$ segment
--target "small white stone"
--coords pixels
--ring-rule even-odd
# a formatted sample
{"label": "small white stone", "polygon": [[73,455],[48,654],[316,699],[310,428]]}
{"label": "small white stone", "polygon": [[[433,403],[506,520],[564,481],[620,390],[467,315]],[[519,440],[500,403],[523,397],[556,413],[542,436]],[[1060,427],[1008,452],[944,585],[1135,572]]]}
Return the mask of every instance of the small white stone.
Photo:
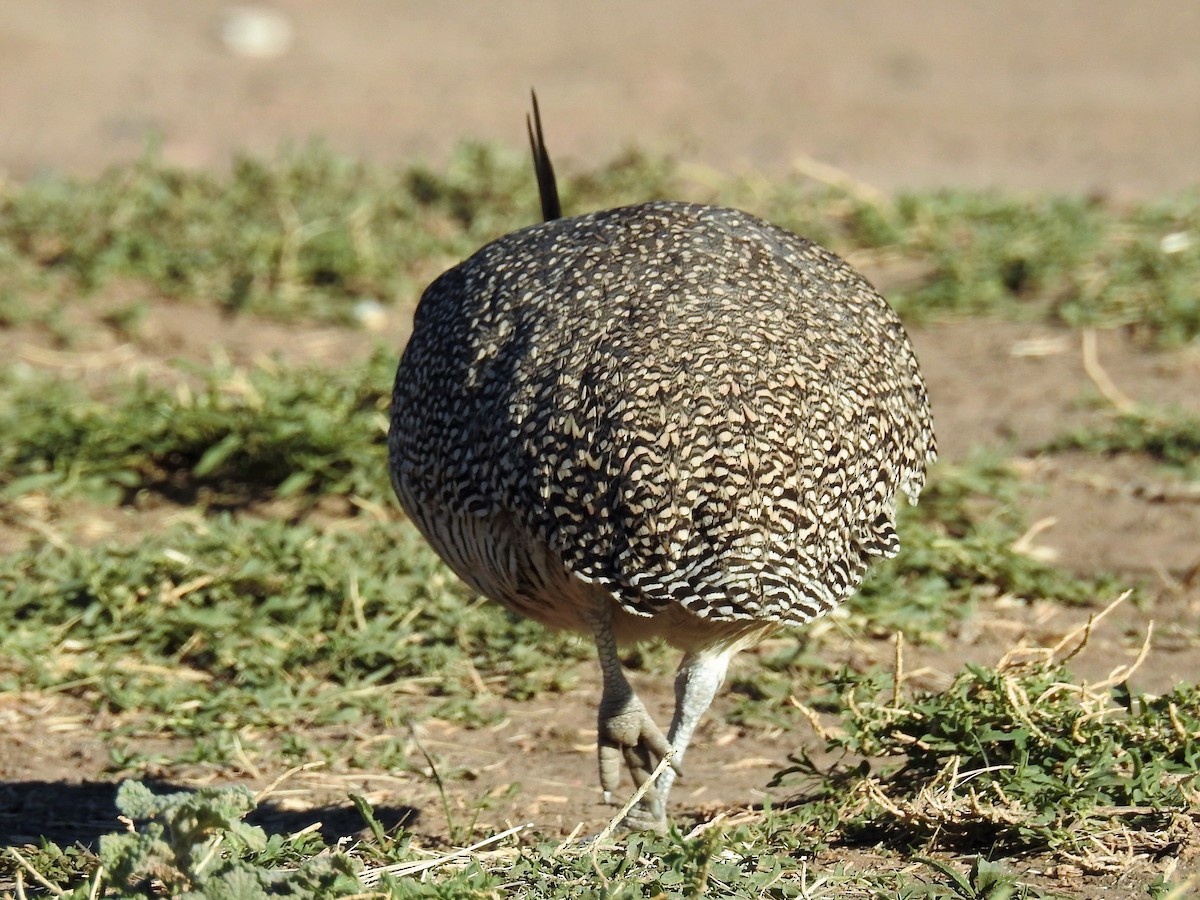
{"label": "small white stone", "polygon": [[1188,232],[1181,231],[1179,232],[1173,232],[1163,236],[1160,242],[1160,249],[1165,254],[1174,254],[1183,252],[1189,249],[1192,243],[1191,238]]}
{"label": "small white stone", "polygon": [[259,59],[277,58],[287,52],[292,42],[293,32],[291,21],[282,13],[265,7],[247,5],[230,7],[226,12],[220,28],[220,38],[225,48],[235,56]]}
{"label": "small white stone", "polygon": [[384,306],[374,299],[364,298],[355,303],[352,313],[355,321],[363,327],[371,331],[381,331],[386,327],[388,320],[388,313]]}

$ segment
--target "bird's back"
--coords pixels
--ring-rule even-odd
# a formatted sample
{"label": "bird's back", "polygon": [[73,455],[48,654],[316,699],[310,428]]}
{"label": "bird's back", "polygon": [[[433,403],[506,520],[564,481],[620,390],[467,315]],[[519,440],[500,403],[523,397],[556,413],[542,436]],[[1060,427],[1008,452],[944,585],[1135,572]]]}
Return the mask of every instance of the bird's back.
{"label": "bird's back", "polygon": [[548,222],[502,237],[435,281],[420,301],[412,336],[397,373],[390,447],[393,480],[404,507],[460,576],[527,615],[553,599],[503,596],[541,590],[546,565],[608,592],[626,612],[645,617],[678,604],[703,619],[802,623],[833,607],[855,590],[870,559],[894,554],[897,492],[916,500],[935,449],[925,389],[907,335],[886,302],[842,260],[809,242],[739,211],[661,201]]}

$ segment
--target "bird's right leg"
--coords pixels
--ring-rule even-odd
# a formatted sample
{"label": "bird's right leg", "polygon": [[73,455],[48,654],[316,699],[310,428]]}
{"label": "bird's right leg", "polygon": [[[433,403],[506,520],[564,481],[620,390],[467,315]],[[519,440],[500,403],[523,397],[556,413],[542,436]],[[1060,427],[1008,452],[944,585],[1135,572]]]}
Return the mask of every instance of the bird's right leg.
{"label": "bird's right leg", "polygon": [[682,765],[682,761],[700,719],[708,709],[724,681],[731,658],[739,648],[736,644],[689,652],[684,657],[678,669],[675,682],[676,706],[668,737],[675,751],[673,769],[663,772],[657,787],[665,799]]}
{"label": "bird's right leg", "polygon": [[[591,621],[597,648],[603,683],[598,722],[598,751],[600,782],[606,802],[612,802],[620,784],[620,769],[623,758],[632,775],[635,786],[640,786],[652,775],[658,764],[671,750],[671,745],[646,710],[626,678],[619,657],[613,626],[610,601],[606,597],[598,603]],[[659,791],[653,786],[630,812],[624,823],[628,828],[662,830],[666,827],[665,803]]]}

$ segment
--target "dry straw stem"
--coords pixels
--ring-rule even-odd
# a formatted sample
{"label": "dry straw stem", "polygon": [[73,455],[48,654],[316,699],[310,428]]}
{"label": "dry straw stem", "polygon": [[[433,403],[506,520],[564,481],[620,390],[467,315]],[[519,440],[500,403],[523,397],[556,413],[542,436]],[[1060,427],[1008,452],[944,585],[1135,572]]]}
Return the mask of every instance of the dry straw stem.
{"label": "dry straw stem", "polygon": [[55,896],[61,896],[66,892],[49,881],[14,847],[8,847],[9,852],[22,868],[17,871],[17,889],[19,897],[25,898],[22,881],[22,871],[28,872],[38,883]]}
{"label": "dry straw stem", "polygon": [[[15,848],[8,848],[21,867],[16,873],[15,882],[15,895],[18,900],[26,900],[27,896],[24,887],[24,874],[27,870],[37,882],[54,896],[62,896],[67,892],[45,879]],[[97,866],[89,885],[87,900],[95,900],[99,895],[104,871],[102,866]]]}
{"label": "dry straw stem", "polygon": [[897,631],[894,638],[894,668],[892,702],[893,706],[898,706],[900,702],[900,693],[904,676],[903,661],[903,632]]}
{"label": "dry straw stem", "polygon": [[1057,693],[1071,693],[1078,696],[1080,704],[1088,712],[1073,725],[1076,730],[1086,721],[1101,718],[1117,711],[1108,704],[1108,692],[1114,686],[1128,680],[1143,664],[1151,648],[1154,623],[1149,621],[1142,644],[1133,663],[1117,665],[1104,680],[1092,684],[1056,683],[1035,698],[1028,697],[1015,675],[1031,666],[1063,665],[1076,656],[1086,647],[1097,624],[1132,594],[1127,589],[1099,612],[1089,616],[1087,622],[1067,633],[1052,647],[1016,647],[1006,653],[996,666],[997,671],[1005,675],[1005,689],[1014,715],[1042,741],[1052,741],[1034,722],[1029,713]]}
{"label": "dry straw stem", "polygon": [[[1018,827],[1030,819],[1030,810],[1019,800],[1007,796],[999,784],[991,783],[981,793],[966,784],[977,776],[1006,766],[997,766],[962,772],[960,757],[955,756],[911,799],[890,795],[886,781],[876,776],[863,779],[855,789],[856,799],[851,805],[859,811],[867,804],[875,805],[897,820],[919,824],[932,830],[934,837],[945,830],[976,826],[980,823]],[[1074,693],[1085,714],[1074,726],[1118,712],[1110,704],[1109,690],[1128,679],[1146,660],[1151,646],[1153,623],[1149,625],[1135,661],[1115,667],[1107,678],[1092,684],[1055,683],[1036,697],[1029,696],[1019,677],[1029,668],[1061,665],[1085,649],[1096,625],[1131,594],[1127,591],[1050,647],[1011,649],[997,665],[1013,715],[1040,740],[1053,740],[1035,722],[1034,710],[1057,693]],[[1112,820],[1112,826],[1087,835],[1084,849],[1059,849],[1065,860],[1089,873],[1110,873],[1122,870],[1136,856],[1160,856],[1174,847],[1200,847],[1200,833],[1195,812],[1174,812],[1147,806],[1111,806],[1092,809],[1087,818]],[[1165,816],[1161,828],[1134,827],[1133,820]],[[1173,727],[1181,736],[1187,732],[1174,710],[1167,710]],[[897,679],[902,675],[901,660],[897,641]],[[793,701],[812,720],[815,714]]]}
{"label": "dry straw stem", "polygon": [[1122,413],[1132,413],[1138,410],[1138,404],[1134,401],[1115,384],[1101,365],[1098,356],[1095,331],[1091,329],[1084,329],[1081,336],[1081,350],[1083,366],[1086,373],[1106,400]]}
{"label": "dry straw stem", "polygon": [[602,844],[608,841],[625,817],[653,786],[672,761],[675,754],[671,748],[660,761],[651,776],[642,783],[620,810],[591,842],[593,858]]}
{"label": "dry straw stem", "polygon": [[59,370],[60,374],[69,375],[87,374],[95,371],[125,366],[137,360],[137,351],[133,345],[124,343],[104,350],[70,351],[61,351],[26,343],[18,348],[17,354],[24,361],[42,368]]}
{"label": "dry straw stem", "polygon": [[[1132,590],[1125,590],[1099,612],[1090,614],[1086,622],[1066,634],[1053,647],[1040,647],[1018,646],[1012,648],[1003,655],[996,665],[996,669],[1002,672],[1012,669],[1025,668],[1032,664],[1037,665],[1065,664],[1079,654],[1088,644],[1093,630],[1097,624],[1132,595]],[[1143,651],[1133,666],[1139,665],[1144,656]],[[1125,674],[1127,676],[1134,668],[1130,668]]]}
{"label": "dry straw stem", "polygon": [[283,772],[269,784],[255,794],[254,801],[256,806],[260,804],[279,789],[283,783],[300,773],[326,766],[325,760],[317,760],[304,763],[293,767]]}
{"label": "dry straw stem", "polygon": [[1200,875],[1192,875],[1166,893],[1161,895],[1159,900],[1182,900],[1195,896],[1197,889],[1200,889]]}
{"label": "dry straw stem", "polygon": [[806,156],[799,156],[793,159],[792,166],[797,173],[807,178],[840,190],[860,202],[886,212],[891,211],[891,201],[885,193],[868,183],[856,178],[845,171],[829,164]]}
{"label": "dry straw stem", "polygon": [[1033,523],[1011,546],[1013,552],[1045,562],[1053,562],[1058,552],[1050,548],[1037,546],[1034,542],[1038,535],[1056,525],[1058,521],[1057,517],[1047,516]]}
{"label": "dry straw stem", "polygon": [[[413,861],[366,869],[358,875],[359,879],[368,888],[378,885],[385,873],[400,877],[408,877],[434,869],[453,862],[464,861],[470,857],[484,863],[480,850],[533,827],[532,822],[515,826],[463,848],[429,860]],[[514,851],[487,854],[491,858],[510,855]]]}
{"label": "dry straw stem", "polygon": [[[531,822],[511,828],[464,848],[427,860],[401,863],[364,870],[358,877],[365,887],[376,887],[385,873],[401,877],[408,877],[453,863],[461,864],[471,859],[483,867],[511,861],[519,851],[518,847],[503,848],[483,854],[482,849],[533,827]],[[662,759],[652,774],[634,793],[629,800],[612,818],[602,831],[592,838],[581,841],[576,840],[583,827],[581,822],[554,851],[554,856],[591,854],[596,871],[602,879],[606,878],[601,870],[597,855],[600,850],[610,848],[609,840],[629,812],[653,785],[670,764],[674,755],[672,751]],[[716,824],[716,821],[698,827],[689,838]]]}
{"label": "dry straw stem", "polygon": [[821,722],[819,714],[801,701],[794,695],[790,695],[787,701],[807,719],[815,734],[823,741],[828,741],[836,734],[836,730],[828,728]]}
{"label": "dry straw stem", "polygon": [[[1086,874],[1119,874],[1127,870],[1136,857],[1160,857],[1177,847],[1192,848],[1187,855],[1194,855],[1194,849],[1200,842],[1200,834],[1191,815],[1173,814],[1163,828],[1152,830],[1130,827],[1119,821],[1111,828],[1088,835],[1087,839],[1091,846],[1078,851],[1064,849],[1059,852],[1067,862]],[[1131,808],[1127,810],[1106,811],[1096,810],[1098,816],[1106,814],[1113,819],[1119,819],[1123,816],[1145,816],[1159,811]]]}
{"label": "dry straw stem", "polygon": [[919,823],[934,830],[935,836],[938,829],[982,822],[995,825],[1019,825],[1029,819],[1029,812],[1023,805],[1007,797],[997,784],[991,785],[994,799],[983,798],[971,787],[963,794],[957,790],[969,780],[986,772],[1009,767],[1000,766],[961,772],[961,759],[956,756],[950,758],[939,773],[910,800],[897,800],[888,795],[881,780],[876,777],[865,778],[856,789],[864,799],[879,806],[898,820]]}

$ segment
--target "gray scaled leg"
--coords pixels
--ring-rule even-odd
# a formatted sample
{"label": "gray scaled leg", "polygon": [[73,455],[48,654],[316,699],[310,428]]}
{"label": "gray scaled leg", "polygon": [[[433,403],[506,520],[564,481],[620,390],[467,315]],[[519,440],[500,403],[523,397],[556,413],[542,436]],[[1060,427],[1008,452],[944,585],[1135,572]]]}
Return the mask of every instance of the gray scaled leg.
{"label": "gray scaled leg", "polygon": [[687,653],[680,663],[675,679],[676,704],[668,738],[675,751],[674,767],[664,771],[657,785],[660,800],[665,805],[666,799],[675,778],[681,771],[682,760],[699,721],[708,708],[724,681],[730,660],[736,651],[735,646]]}
{"label": "gray scaled leg", "polygon": [[[651,718],[626,678],[618,656],[609,602],[606,598],[598,607],[592,621],[603,681],[598,720],[598,756],[600,780],[606,803],[619,795],[621,759],[623,759],[637,787],[648,779],[664,756],[670,751],[671,745]],[[664,795],[658,787],[652,787],[630,812],[622,824],[632,830],[666,830]],[[669,767],[659,781],[671,772]]]}

